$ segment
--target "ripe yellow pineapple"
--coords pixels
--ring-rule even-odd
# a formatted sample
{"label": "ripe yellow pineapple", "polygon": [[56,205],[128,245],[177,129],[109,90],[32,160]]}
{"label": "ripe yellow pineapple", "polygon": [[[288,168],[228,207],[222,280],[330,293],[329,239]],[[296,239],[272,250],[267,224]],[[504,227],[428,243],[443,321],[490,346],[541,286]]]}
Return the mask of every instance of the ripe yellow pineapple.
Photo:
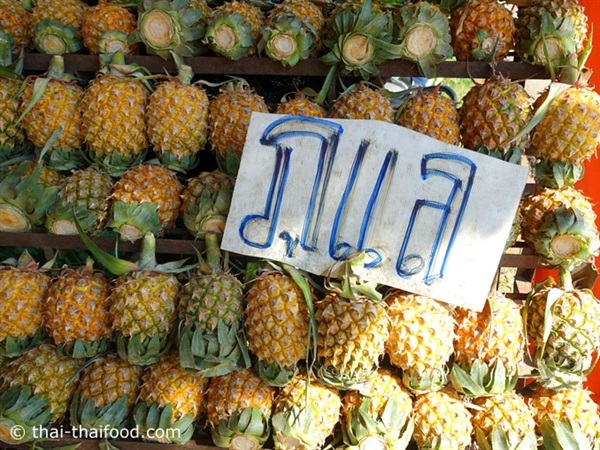
{"label": "ripe yellow pineapple", "polygon": [[38,269],[38,265],[25,251],[19,259],[17,267],[7,266],[0,267],[0,354],[12,357],[17,356],[41,339],[43,327],[42,304],[45,293],[51,281],[50,277]]}
{"label": "ripe yellow pineapple", "polygon": [[[50,423],[62,418],[67,410],[71,398],[75,391],[77,385],[80,362],[69,357],[60,355],[53,344],[43,342],[37,346],[30,349],[19,357],[14,359],[4,366],[0,376],[0,440],[9,444],[18,444],[30,441],[35,439],[34,428],[45,427]],[[16,426],[20,426],[23,433],[20,437],[10,432]]]}
{"label": "ripe yellow pineapple", "polygon": [[31,12],[34,25],[34,40],[37,50],[42,53],[57,55],[68,53],[77,53],[83,46],[80,30],[84,15],[89,7],[83,0],[36,0]]}
{"label": "ripe yellow pineapple", "polygon": [[282,273],[274,272],[265,272],[256,278],[246,293],[245,328],[249,350],[258,357],[257,371],[261,377],[271,384],[281,386],[288,382],[296,372],[298,362],[306,357],[309,323],[309,312],[304,294],[292,277]]}
{"label": "ripe yellow pineapple", "polygon": [[92,357],[107,350],[112,333],[108,299],[110,288],[109,280],[100,272],[94,272],[92,259],[88,258],[87,265],[77,269],[72,269],[65,266],[60,274],[49,287],[44,298],[43,307],[43,313],[46,327],[50,336],[61,352],[79,359]]}
{"label": "ripe yellow pineapple", "polygon": [[129,35],[136,30],[137,22],[135,15],[126,8],[118,5],[112,4],[107,0],[99,0],[98,4],[89,8],[85,13],[81,25],[81,32],[83,39],[83,44],[91,54],[112,54],[117,52],[121,52],[127,54],[136,53],[138,45],[129,43],[128,40]]}
{"label": "ripe yellow pineapple", "polygon": [[390,318],[390,335],[385,345],[385,350],[393,365],[402,369],[404,385],[414,391],[425,391],[441,389],[446,383],[447,377],[447,364],[453,353],[453,343],[455,335],[452,311],[449,306],[428,297],[394,290],[387,294],[385,300],[388,306],[387,311]]}
{"label": "ripe yellow pineapple", "polygon": [[205,408],[205,395],[208,379],[188,373],[182,368],[176,354],[170,354],[165,356],[158,362],[149,367],[143,376],[143,381],[137,404],[133,413],[135,423],[145,439],[158,442],[183,444],[189,441],[194,431],[194,423]]}
{"label": "ripe yellow pineapple", "polygon": [[209,98],[203,88],[197,84],[191,85],[193,74],[191,67],[183,65],[179,69],[179,75],[159,84],[154,92],[150,95],[146,111],[146,118],[148,126],[148,137],[150,142],[162,163],[168,168],[184,172],[196,165],[199,151],[204,149],[207,139]]}
{"label": "ripe yellow pineapple", "polygon": [[112,428],[119,428],[125,426],[136,402],[140,391],[143,368],[129,363],[121,359],[115,354],[110,353],[105,356],[95,360],[82,372],[77,390],[70,405],[71,426],[88,429],[100,428],[107,424]]}
{"label": "ripe yellow pineapple", "polygon": [[378,120],[392,123],[394,119],[394,112],[389,98],[384,95],[381,90],[372,88],[365,83],[361,82],[352,86],[342,93],[336,100],[331,107],[329,113],[329,118],[350,119]]}
{"label": "ripe yellow pineapple", "polygon": [[282,100],[277,106],[274,114],[284,114],[322,118],[326,117],[326,111],[320,104],[298,91],[293,97]]}
{"label": "ripe yellow pineapple", "polygon": [[252,369],[242,369],[220,376],[210,378],[206,400],[206,419],[211,431],[212,439],[216,446],[226,448],[242,448],[250,450],[260,448],[270,434],[270,420],[273,404],[275,389],[255,374]]}
{"label": "ripe yellow pineapple", "polygon": [[399,111],[396,122],[399,125],[427,135],[434,138],[452,145],[460,145],[460,140],[459,117],[456,102],[448,96],[437,86],[435,89],[426,91],[420,90],[413,95],[409,96],[403,104],[399,107]]}
{"label": "ripe yellow pineapple", "polygon": [[107,225],[119,233],[123,239],[134,241],[141,238],[148,232],[160,235],[165,231],[173,228],[178,217],[181,204],[180,194],[183,188],[174,172],[162,166],[154,164],[141,164],[130,169],[114,184],[111,199],[110,219]]}
{"label": "ripe yellow pineapple", "polygon": [[21,0],[0,0],[0,29],[13,37],[15,46],[17,51],[22,49],[27,50],[31,45],[33,34],[33,21],[30,12],[23,7]]}
{"label": "ripe yellow pineapple", "polygon": [[313,379],[309,379],[304,375],[296,375],[291,381],[280,390],[275,399],[274,409],[272,419],[272,435],[275,449],[282,450],[304,449],[308,450],[322,448],[325,441],[332,433],[339,420],[341,407],[341,401],[339,392],[333,388],[325,386]]}

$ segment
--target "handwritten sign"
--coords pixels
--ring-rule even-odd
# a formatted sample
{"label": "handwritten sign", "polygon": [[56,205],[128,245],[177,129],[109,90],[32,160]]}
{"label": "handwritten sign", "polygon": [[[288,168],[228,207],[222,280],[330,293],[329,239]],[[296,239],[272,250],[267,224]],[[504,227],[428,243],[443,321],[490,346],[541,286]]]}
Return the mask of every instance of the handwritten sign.
{"label": "handwritten sign", "polygon": [[380,283],[476,310],[482,309],[489,291],[527,179],[527,169],[436,140],[397,125],[374,121],[321,119],[258,113],[253,112],[222,244],[222,248],[236,253],[288,263],[313,274],[324,275],[332,265],[358,250],[366,251],[365,277]]}

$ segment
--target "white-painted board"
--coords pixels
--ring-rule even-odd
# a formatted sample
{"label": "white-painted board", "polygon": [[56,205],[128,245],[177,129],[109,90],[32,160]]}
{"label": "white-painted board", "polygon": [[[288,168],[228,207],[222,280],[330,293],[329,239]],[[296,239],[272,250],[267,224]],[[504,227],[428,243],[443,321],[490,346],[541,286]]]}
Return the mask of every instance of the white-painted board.
{"label": "white-painted board", "polygon": [[222,244],[223,249],[240,254],[287,263],[313,274],[325,275],[332,265],[359,249],[368,252],[364,276],[374,281],[472,309],[481,310],[493,281],[528,175],[526,168],[445,143],[399,126],[378,121],[321,119],[260,113],[253,113],[247,136]]}

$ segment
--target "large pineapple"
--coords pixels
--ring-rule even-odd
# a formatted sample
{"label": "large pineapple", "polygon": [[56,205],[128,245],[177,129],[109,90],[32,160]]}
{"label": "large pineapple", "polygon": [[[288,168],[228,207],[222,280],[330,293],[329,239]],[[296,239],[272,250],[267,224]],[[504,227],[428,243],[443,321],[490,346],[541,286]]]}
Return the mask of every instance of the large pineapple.
{"label": "large pineapple", "polygon": [[497,0],[472,0],[465,3],[454,11],[451,16],[450,25],[454,54],[458,60],[488,60],[501,61],[514,48],[516,28],[514,19],[509,9]]}
{"label": "large pineapple", "polygon": [[64,61],[62,56],[54,55],[51,60],[48,72],[46,85],[43,78],[32,79],[26,86],[23,92],[21,102],[22,125],[29,139],[39,149],[43,148],[55,132],[59,134],[48,149],[48,166],[60,170],[69,170],[82,164],[81,148],[83,144],[81,106],[83,90],[70,75],[64,73]]}
{"label": "large pineapple", "polygon": [[447,305],[428,297],[394,290],[387,294],[385,300],[388,306],[388,314],[390,318],[390,335],[385,345],[385,349],[393,365],[402,369],[404,385],[414,391],[424,391],[440,389],[446,384],[447,376],[447,364],[453,353],[453,342],[455,334],[452,311]]}
{"label": "large pineapple", "polygon": [[463,449],[471,444],[471,436],[473,428],[471,421],[471,414],[456,392],[449,387],[440,390],[418,395],[413,404],[414,433],[413,438],[419,449]]}
{"label": "large pineapple", "polygon": [[484,309],[480,312],[458,307],[455,311],[456,326],[455,331],[456,339],[454,345],[455,359],[452,369],[452,381],[455,389],[468,395],[477,397],[483,395],[504,393],[514,388],[518,377],[519,366],[523,360],[525,345],[521,308],[517,303],[498,292],[492,292],[488,296]]}
{"label": "large pineapple", "polygon": [[132,53],[136,53],[138,45],[129,42],[129,36],[136,30],[137,22],[135,15],[126,8],[118,5],[112,4],[107,0],[99,0],[98,4],[89,8],[85,13],[81,25],[81,32],[85,48],[92,54],[112,54],[117,52],[121,52],[127,54]]}
{"label": "large pineapple", "polygon": [[42,304],[45,293],[51,281],[50,277],[38,269],[38,265],[25,251],[19,259],[17,267],[7,266],[0,267],[0,355],[15,357],[39,341],[43,334],[43,327]]}
{"label": "large pineapple", "polygon": [[147,145],[147,130],[145,114],[149,92],[145,84],[134,77],[140,73],[137,67],[124,65],[124,57],[122,53],[116,53],[111,59],[111,63],[102,68],[98,77],[91,81],[85,91],[81,102],[83,138],[88,148],[98,163],[107,168],[113,177],[119,175],[137,161],[141,160]]}
{"label": "large pineapple", "polygon": [[[46,427],[50,423],[62,418],[67,410],[69,402],[76,389],[80,363],[76,360],[59,354],[54,346],[46,341],[29,350],[19,357],[14,359],[4,366],[0,375],[0,441],[10,444],[19,444],[36,439],[34,428]],[[19,427],[20,437],[14,434],[14,427]]]}
{"label": "large pineapple", "polygon": [[106,425],[116,429],[125,426],[136,402],[140,391],[143,368],[129,363],[121,359],[115,354],[110,353],[105,356],[95,360],[82,372],[77,390],[70,405],[70,417],[72,426],[88,429],[99,429]]}
{"label": "large pineapple", "polygon": [[384,347],[389,335],[389,319],[386,312],[385,303],[381,303],[382,295],[376,291],[376,284],[357,279],[353,272],[364,265],[365,252],[343,263],[345,269],[338,281],[328,277],[325,298],[315,303],[315,318],[317,330],[317,347],[318,377],[321,382],[343,389],[353,388],[367,381],[377,370],[380,358],[384,353]]}
{"label": "large pineapple", "polygon": [[510,148],[518,147],[523,150],[527,147],[529,140],[528,134],[524,134],[516,140],[514,140],[529,123],[532,117],[532,100],[522,85],[499,75],[491,78],[480,84],[475,84],[464,97],[462,105],[459,110],[460,125],[463,147],[473,150],[479,150],[482,146],[491,151],[507,152]]}
{"label": "large pineapple", "polygon": [[191,67],[183,65],[179,69],[179,75],[157,85],[156,90],[150,95],[146,111],[146,118],[148,126],[148,138],[163,165],[169,168],[183,172],[195,166],[198,158],[198,152],[204,149],[207,139],[209,99],[203,88],[197,84],[191,84],[193,73]]}
{"label": "large pineapple", "polygon": [[288,384],[281,389],[276,397],[272,419],[272,434],[275,450],[291,450],[296,449],[315,450],[322,447],[325,441],[332,433],[339,420],[341,405],[340,393],[333,388],[327,387],[313,379],[309,379],[304,375],[296,375]]}
{"label": "large pineapple", "polygon": [[180,195],[183,188],[174,172],[160,165],[150,164],[142,164],[129,169],[114,185],[111,197],[110,221],[107,225],[119,233],[123,239],[132,241],[142,238],[148,231],[158,235],[174,227],[178,216],[181,203]]}
{"label": "large pineapple", "polygon": [[62,181],[57,194],[57,200],[48,211],[46,215],[46,228],[49,233],[63,235],[72,235],[77,234],[75,216],[84,233],[98,234],[103,231],[106,222],[109,205],[109,197],[112,191],[113,183],[111,178],[95,166],[90,167],[76,171]]}
{"label": "large pineapple", "polygon": [[72,269],[65,266],[60,274],[49,287],[44,298],[43,307],[43,313],[46,327],[50,336],[59,347],[60,351],[76,358],[87,358],[92,357],[107,350],[112,333],[112,320],[109,314],[110,305],[108,301],[110,286],[108,279],[100,272],[94,272],[93,265],[93,260],[89,258],[86,265],[78,269]]}
{"label": "large pineapple", "polygon": [[224,448],[241,448],[252,450],[259,448],[270,435],[270,421],[275,393],[275,389],[255,374],[252,369],[242,369],[228,374],[211,378],[208,387],[206,401],[206,419],[209,426],[214,444]]}
{"label": "large pineapple", "polygon": [[412,412],[412,397],[403,385],[400,377],[392,371],[387,369],[378,369],[374,375],[363,385],[357,390],[351,390],[346,392],[342,400],[342,416],[341,423],[344,443],[352,448],[364,449],[373,448],[388,448],[400,450],[406,448],[412,436],[413,431]]}
{"label": "large pineapple", "polygon": [[439,86],[431,90],[420,90],[411,95],[403,102],[399,108],[396,123],[402,126],[427,135],[434,138],[452,145],[460,145],[460,140],[459,117],[456,102],[442,91]]}
{"label": "large pineapple", "polygon": [[133,417],[136,425],[145,439],[158,442],[183,444],[190,440],[194,430],[194,423],[205,408],[205,393],[208,379],[188,373],[182,368],[176,354],[170,354],[165,356],[158,362],[149,367],[143,376],[143,382],[136,407],[133,413]]}
{"label": "large pineapple", "polygon": [[527,332],[533,346],[533,359],[538,368],[540,384],[555,389],[570,387],[579,387],[587,375],[593,368],[595,360],[594,354],[600,350],[600,302],[589,289],[575,289],[572,284],[570,274],[564,269],[560,269],[561,281],[560,287],[551,277],[536,287],[529,296],[525,309]]}
{"label": "large pineapple", "polygon": [[346,91],[342,92],[330,108],[329,115],[330,118],[349,119],[378,120],[391,123],[394,119],[394,112],[389,98],[379,89],[370,87],[368,84],[362,82],[349,87]]}
{"label": "large pineapple", "polygon": [[20,0],[0,0],[0,29],[13,37],[16,50],[27,50],[31,45],[33,34],[33,21],[30,12],[25,8]]}
{"label": "large pineapple", "polygon": [[83,18],[89,6],[83,0],[36,0],[34,7],[32,9],[32,15],[34,26],[34,40],[37,50],[42,53],[52,54],[57,55],[67,53],[77,53],[83,46],[80,30]]}
{"label": "large pineapple", "polygon": [[246,294],[245,327],[249,350],[258,357],[258,373],[268,382],[275,385],[285,385],[296,372],[298,362],[306,357],[309,328],[309,309],[304,295],[301,289],[291,276],[276,272],[265,272],[253,281]]}

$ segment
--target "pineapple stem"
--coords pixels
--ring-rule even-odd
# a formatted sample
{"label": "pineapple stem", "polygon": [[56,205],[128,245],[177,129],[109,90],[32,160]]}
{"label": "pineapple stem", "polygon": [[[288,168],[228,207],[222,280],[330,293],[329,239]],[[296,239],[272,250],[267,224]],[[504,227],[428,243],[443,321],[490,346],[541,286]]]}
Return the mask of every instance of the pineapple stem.
{"label": "pineapple stem", "polygon": [[323,85],[319,93],[315,99],[315,102],[320,105],[323,104],[328,93],[332,82],[337,71],[338,64],[334,64],[330,69],[326,77]]}
{"label": "pineapple stem", "polygon": [[64,74],[64,58],[60,55],[54,55],[51,59],[49,67],[47,76],[48,78],[57,79],[62,78]]}
{"label": "pineapple stem", "polygon": [[206,254],[206,263],[213,273],[218,273],[222,272],[221,257],[221,253],[217,235],[216,233],[206,233],[204,240],[205,240]]}
{"label": "pineapple stem", "polygon": [[147,232],[143,238],[141,251],[141,255],[139,265],[141,269],[151,269],[155,268],[157,264],[156,257],[156,238],[152,232]]}
{"label": "pineapple stem", "polygon": [[567,291],[570,291],[574,289],[571,272],[565,267],[561,267],[558,269],[559,273],[559,281],[562,288],[563,289]]}

